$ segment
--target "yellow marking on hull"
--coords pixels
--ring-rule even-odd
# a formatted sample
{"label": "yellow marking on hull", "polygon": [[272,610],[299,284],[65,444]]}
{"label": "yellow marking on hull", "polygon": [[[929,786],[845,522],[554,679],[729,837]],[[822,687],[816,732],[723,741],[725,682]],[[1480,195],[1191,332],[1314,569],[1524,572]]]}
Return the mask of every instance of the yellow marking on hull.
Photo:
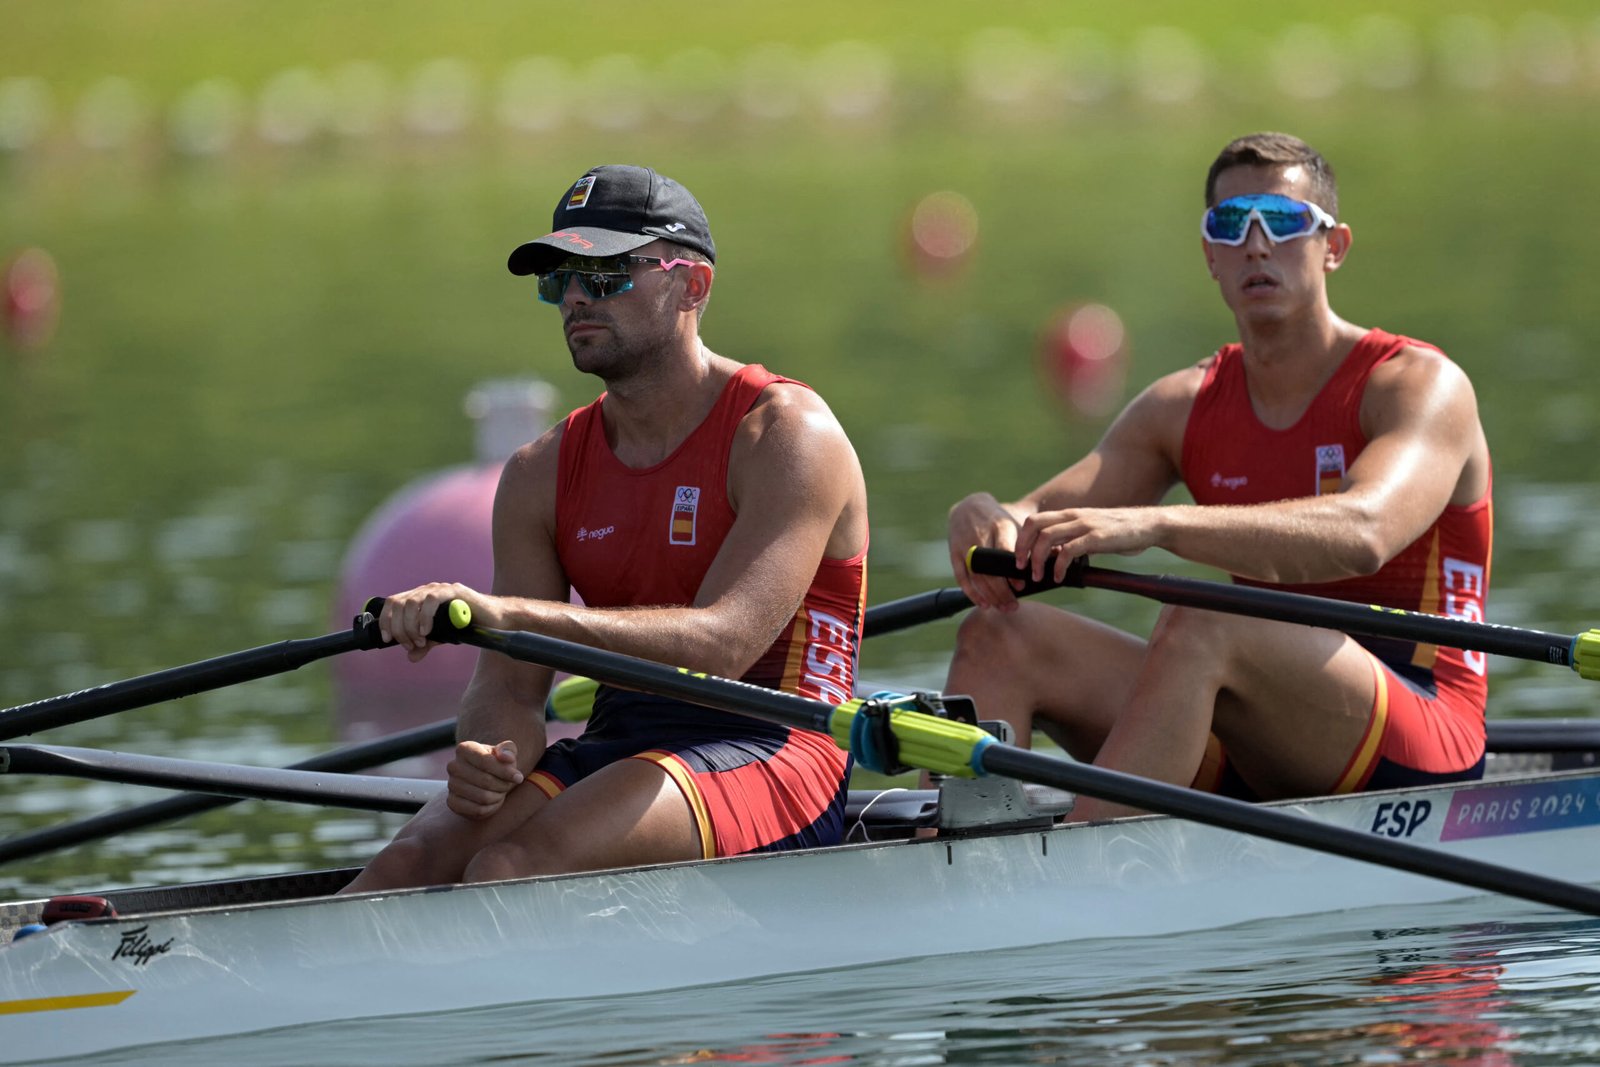
{"label": "yellow marking on hull", "polygon": [[67,1010],[119,1005],[137,991],[131,989],[98,993],[4,1001],[0,1001],[0,1015]]}

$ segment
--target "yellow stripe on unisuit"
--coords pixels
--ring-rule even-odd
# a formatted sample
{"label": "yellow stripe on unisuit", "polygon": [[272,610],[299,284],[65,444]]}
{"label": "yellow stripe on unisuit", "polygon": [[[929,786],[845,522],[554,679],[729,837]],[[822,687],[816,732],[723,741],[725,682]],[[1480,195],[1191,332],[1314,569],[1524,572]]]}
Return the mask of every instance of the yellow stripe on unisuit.
{"label": "yellow stripe on unisuit", "polygon": [[809,625],[809,614],[803,601],[792,623],[790,642],[779,687],[785,691],[793,693],[800,692],[800,684]]}
{"label": "yellow stripe on unisuit", "polygon": [[677,755],[663,750],[649,750],[630,757],[656,763],[673,779],[689,804],[699,832],[703,858],[710,859],[716,856],[715,838],[709,810],[692,774]]}
{"label": "yellow stripe on unisuit", "polygon": [[[1419,602],[1418,611],[1428,614],[1440,614],[1440,531],[1435,528],[1425,569],[1424,587]],[[1438,644],[1418,643],[1413,650],[1412,665],[1432,671],[1438,655]]]}
{"label": "yellow stripe on unisuit", "polygon": [[131,989],[98,993],[5,1001],[0,1001],[0,1015],[67,1010],[118,1005],[137,991]]}
{"label": "yellow stripe on unisuit", "polygon": [[1343,794],[1355,790],[1377,756],[1386,726],[1389,711],[1387,676],[1377,660],[1369,654],[1368,658],[1373,668],[1375,679],[1375,699],[1367,730],[1357,751],[1352,757],[1344,774],[1332,790],[1333,794]]}

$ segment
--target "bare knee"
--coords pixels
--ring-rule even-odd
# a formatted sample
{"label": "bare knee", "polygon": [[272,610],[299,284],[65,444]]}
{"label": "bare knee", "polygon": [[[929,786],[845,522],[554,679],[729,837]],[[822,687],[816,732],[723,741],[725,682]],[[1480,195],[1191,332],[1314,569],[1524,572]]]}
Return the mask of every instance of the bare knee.
{"label": "bare knee", "polygon": [[533,856],[527,848],[515,842],[502,841],[483,847],[467,865],[463,877],[464,882],[490,882],[528,876],[539,872],[534,869]]}
{"label": "bare knee", "polygon": [[402,836],[393,840],[371,859],[365,867],[346,888],[345,892],[362,892],[452,883],[459,880],[461,871],[446,869],[439,864],[437,850],[431,848],[418,836]]}
{"label": "bare knee", "polygon": [[1000,667],[1020,665],[1027,660],[1027,636],[1024,627],[1019,625],[1021,612],[1006,613],[989,610],[969,612],[960,623],[955,650],[955,657],[968,659],[983,666],[986,671]]}
{"label": "bare knee", "polygon": [[1180,663],[1192,665],[1202,669],[1221,665],[1233,643],[1232,617],[1214,612],[1179,606],[1163,607],[1149,638],[1150,655],[1163,663],[1175,666]]}
{"label": "bare knee", "polygon": [[533,820],[518,829],[514,835],[494,842],[481,848],[466,865],[462,880],[469,882],[484,882],[577,871],[589,868],[581,853],[581,842],[570,838],[563,823],[553,820]]}

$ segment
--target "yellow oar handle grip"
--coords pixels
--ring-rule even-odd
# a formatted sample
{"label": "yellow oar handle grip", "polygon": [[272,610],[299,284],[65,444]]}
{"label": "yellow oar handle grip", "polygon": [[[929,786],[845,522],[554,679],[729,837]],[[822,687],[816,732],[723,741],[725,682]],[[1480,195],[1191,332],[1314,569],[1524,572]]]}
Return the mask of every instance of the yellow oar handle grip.
{"label": "yellow oar handle grip", "polygon": [[[982,749],[997,740],[991,735],[975,725],[908,710],[891,710],[889,714],[889,726],[897,744],[899,762],[941,774],[969,778],[984,775],[981,757]],[[829,730],[836,743],[860,756],[857,720],[865,700],[858,698],[836,707],[829,719]]]}
{"label": "yellow oar handle grip", "polygon": [[1579,634],[1574,638],[1571,656],[1572,667],[1586,680],[1600,680],[1600,630],[1592,629],[1584,633]]}
{"label": "yellow oar handle grip", "polygon": [[446,622],[455,629],[464,629],[472,622],[472,615],[470,607],[464,600],[454,599],[441,609],[441,618],[436,620]]}
{"label": "yellow oar handle grip", "polygon": [[553,688],[546,702],[547,717],[564,722],[580,722],[586,720],[591,714],[598,684],[595,680],[580,676],[571,676],[564,679]]}

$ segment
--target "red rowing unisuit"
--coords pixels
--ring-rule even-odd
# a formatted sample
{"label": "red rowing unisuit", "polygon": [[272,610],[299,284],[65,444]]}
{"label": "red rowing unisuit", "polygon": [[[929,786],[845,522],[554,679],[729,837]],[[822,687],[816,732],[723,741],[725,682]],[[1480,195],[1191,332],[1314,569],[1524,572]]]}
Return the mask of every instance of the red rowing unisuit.
{"label": "red rowing unisuit", "polygon": [[[776,382],[804,385],[754,364],[743,367],[730,379],[709,415],[668,458],[650,468],[632,469],[618,461],[606,440],[601,411],[605,396],[568,416],[560,449],[556,534],[559,559],[570,582],[587,606],[606,607],[691,604],[736,515],[727,495],[729,451],[736,428],[764,389]],[[742,680],[839,704],[851,698],[864,608],[866,547],[848,560],[823,559],[793,621]]]}
{"label": "red rowing unisuit", "polygon": [[[1182,457],[1183,480],[1198,504],[1252,504],[1342,491],[1345,473],[1368,442],[1358,420],[1362,396],[1373,369],[1409,345],[1440,351],[1432,345],[1374,329],[1363,335],[1296,424],[1280,431],[1260,423],[1248,393],[1241,345],[1229,344],[1218,351],[1208,369],[1186,425]],[[1379,769],[1404,777],[1406,771],[1449,775],[1470,769],[1483,759],[1487,655],[1393,639],[1357,637],[1388,669],[1378,671],[1378,702],[1366,737],[1334,791],[1362,789]],[[1465,506],[1448,506],[1426,532],[1373,575],[1315,584],[1272,586],[1296,592],[1480,621],[1485,618],[1492,538],[1492,504],[1487,490],[1481,499]]]}
{"label": "red rowing unisuit", "polygon": [[[736,517],[727,489],[730,449],[737,429],[764,389],[775,383],[805,385],[750,364],[732,375],[708,416],[668,458],[648,468],[634,469],[619,462],[606,439],[601,398],[567,416],[560,448],[556,516],[557,555],[569,582],[589,607],[690,605]],[[603,687],[583,737],[553,744],[532,779],[551,795],[616,758],[646,759],[663,767],[682,790],[698,823],[706,856],[837,843],[841,835],[849,759],[825,734],[773,726],[748,717]],[[837,704],[852,698],[864,610],[866,544],[851,559],[822,559],[795,616],[741,680]]]}

